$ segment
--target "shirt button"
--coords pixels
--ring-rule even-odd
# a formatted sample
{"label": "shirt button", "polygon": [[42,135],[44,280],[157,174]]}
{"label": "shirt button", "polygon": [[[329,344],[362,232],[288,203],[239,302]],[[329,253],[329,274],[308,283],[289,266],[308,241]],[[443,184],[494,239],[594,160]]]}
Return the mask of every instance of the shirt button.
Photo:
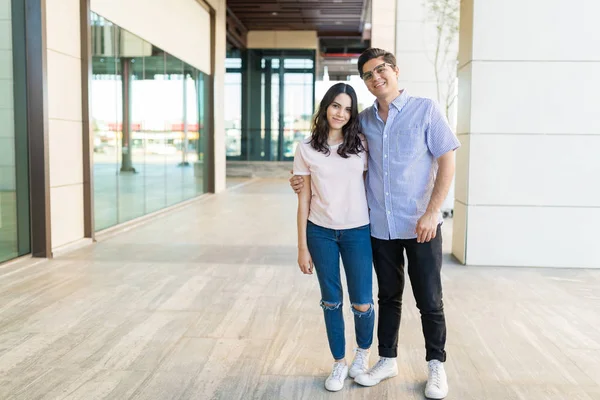
{"label": "shirt button", "polygon": [[383,135],[384,138],[387,138],[387,135]]}
{"label": "shirt button", "polygon": [[387,214],[391,214],[391,211],[388,211]]}
{"label": "shirt button", "polygon": [[384,158],[387,158],[387,155],[384,155]]}
{"label": "shirt button", "polygon": [[386,177],[388,174],[386,171],[385,173]]}
{"label": "shirt button", "polygon": [[386,195],[389,195],[389,192],[386,192]]}

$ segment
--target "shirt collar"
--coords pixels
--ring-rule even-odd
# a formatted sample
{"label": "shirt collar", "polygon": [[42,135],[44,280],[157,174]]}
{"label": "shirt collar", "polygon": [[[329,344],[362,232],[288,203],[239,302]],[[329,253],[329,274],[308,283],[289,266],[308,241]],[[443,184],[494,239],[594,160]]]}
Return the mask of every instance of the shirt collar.
{"label": "shirt collar", "polygon": [[[409,98],[409,94],[408,94],[406,89],[403,89],[401,93],[392,101],[391,105],[393,105],[399,112],[402,108],[407,102]],[[377,98],[374,102],[373,107],[375,112],[378,112],[378,103]]]}

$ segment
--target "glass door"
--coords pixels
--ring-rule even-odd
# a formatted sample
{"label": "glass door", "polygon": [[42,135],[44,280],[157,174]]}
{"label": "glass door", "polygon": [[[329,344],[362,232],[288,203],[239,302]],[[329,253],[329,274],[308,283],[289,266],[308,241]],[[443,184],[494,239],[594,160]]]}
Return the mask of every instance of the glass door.
{"label": "glass door", "polygon": [[313,74],[309,73],[285,73],[284,78],[284,102],[285,106],[284,110],[283,143],[283,160],[289,160],[293,159],[298,142],[310,136],[311,123],[314,103],[313,98]]}
{"label": "glass door", "polygon": [[268,90],[265,92],[269,94],[264,96],[266,114],[265,118],[271,123],[266,125],[271,149],[270,156],[266,159],[280,161],[293,159],[297,143],[310,135],[310,128],[314,107],[314,79],[313,60],[308,58],[288,57],[268,57],[265,72]]}

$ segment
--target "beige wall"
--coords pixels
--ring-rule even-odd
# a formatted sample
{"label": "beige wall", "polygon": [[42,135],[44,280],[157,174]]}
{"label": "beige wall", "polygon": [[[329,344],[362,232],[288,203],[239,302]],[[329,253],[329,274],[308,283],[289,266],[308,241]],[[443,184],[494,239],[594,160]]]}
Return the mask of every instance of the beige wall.
{"label": "beige wall", "polygon": [[318,39],[316,31],[249,31],[247,37],[247,48],[278,49],[318,49]]}
{"label": "beige wall", "polygon": [[371,46],[375,48],[381,48],[393,52],[395,51],[396,27],[396,0],[372,0],[372,10],[371,19],[372,23],[371,32]]}
{"label": "beige wall", "polygon": [[[401,88],[406,88],[410,94],[430,98],[436,100],[444,111],[446,104],[455,104],[449,109],[448,118],[452,127],[456,126],[455,107],[456,84],[454,78],[456,74],[456,63],[458,52],[458,34],[453,40],[449,50],[446,54],[440,53],[440,57],[446,57],[446,62],[438,61],[438,72],[440,93],[438,97],[436,77],[435,61],[436,46],[438,39],[438,34],[436,28],[436,22],[429,13],[424,0],[407,1],[403,0],[397,0],[395,53],[400,71],[399,83]],[[441,43],[444,43],[447,36],[443,35]]]}
{"label": "beige wall", "polygon": [[105,18],[169,53],[210,75],[210,48],[211,38],[209,13],[196,0],[91,0],[91,9]]}
{"label": "beige wall", "polygon": [[81,67],[79,11],[79,0],[46,0],[47,54],[48,113],[49,123],[48,133],[49,139],[49,173],[51,212],[51,233],[52,247],[56,248],[82,238],[84,234],[83,229],[83,176]]}
{"label": "beige wall", "polygon": [[600,4],[595,0],[572,1],[566,6],[559,2],[530,0],[525,8],[520,0],[493,1],[483,0],[462,0],[460,33],[458,134],[463,146],[457,154],[456,204],[454,221],[453,252],[463,262],[475,265],[582,267],[600,268],[600,252],[595,251],[600,223],[600,146],[600,28],[595,18],[600,14]]}

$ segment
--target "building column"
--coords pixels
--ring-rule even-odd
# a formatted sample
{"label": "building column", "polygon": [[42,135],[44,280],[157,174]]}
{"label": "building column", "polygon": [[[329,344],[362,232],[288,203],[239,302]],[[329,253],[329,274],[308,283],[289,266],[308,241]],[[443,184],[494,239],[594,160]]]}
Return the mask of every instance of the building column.
{"label": "building column", "polygon": [[261,156],[261,104],[262,100],[261,95],[261,62],[262,58],[259,50],[247,50],[243,61],[242,96],[244,103],[242,120],[241,147],[241,160],[248,161],[260,160]]}
{"label": "building column", "polygon": [[131,58],[127,57],[121,57],[121,64],[122,90],[122,161],[120,169],[120,173],[127,172],[131,172],[135,173],[136,171],[132,163],[132,155],[131,124],[132,120],[131,116],[132,100],[131,91],[132,93],[132,81]]}
{"label": "building column", "polygon": [[182,118],[183,122],[183,140],[182,147],[183,145],[182,154],[182,160],[179,166],[189,166],[190,164],[187,159],[189,143],[189,139],[188,137],[189,133],[188,124],[188,118],[187,109],[188,105],[187,82],[187,78],[188,74],[184,70],[183,79],[183,114]]}
{"label": "building column", "polygon": [[272,161],[272,153],[271,149],[272,137],[271,115],[272,109],[271,105],[272,93],[271,89],[272,81],[272,60],[268,59],[265,62],[265,83],[264,96],[265,100],[264,107],[264,124],[265,128],[264,141],[264,160],[268,161]]}
{"label": "building column", "polygon": [[56,199],[51,186],[49,170],[50,166],[50,142],[49,99],[48,92],[52,86],[55,70],[50,70],[54,60],[48,48],[48,36],[53,37],[49,30],[46,1],[26,0],[25,5],[25,34],[27,95],[27,124],[29,151],[29,174],[31,225],[31,253],[33,257],[52,258],[52,250],[57,241],[56,235],[53,230],[51,217],[53,204]]}
{"label": "building column", "polygon": [[278,138],[278,145],[277,160],[282,162],[284,155],[284,143],[285,139],[284,135],[285,125],[285,85],[284,60],[280,58],[279,71],[279,94],[278,111],[279,115],[278,119],[279,123]]}
{"label": "building column", "polygon": [[458,151],[453,241],[453,253],[460,261],[473,265],[486,265],[600,268],[600,252],[595,251],[600,223],[600,138],[600,31],[596,16],[600,14],[600,4],[595,0],[581,0],[573,2],[462,0],[461,7],[459,57],[459,75],[458,132],[463,147]]}

